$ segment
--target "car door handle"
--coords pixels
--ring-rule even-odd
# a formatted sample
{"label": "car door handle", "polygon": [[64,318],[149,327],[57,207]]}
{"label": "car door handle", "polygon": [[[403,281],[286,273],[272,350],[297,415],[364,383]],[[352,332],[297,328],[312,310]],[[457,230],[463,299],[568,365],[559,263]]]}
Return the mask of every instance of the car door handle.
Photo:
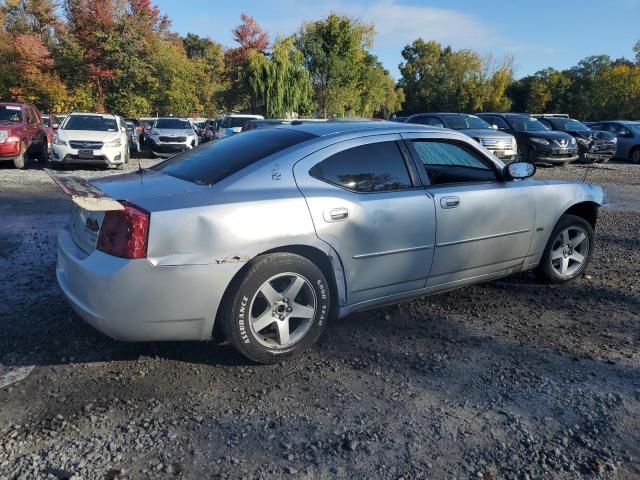
{"label": "car door handle", "polygon": [[443,209],[447,209],[456,208],[460,205],[460,201],[459,197],[443,197],[440,201],[441,206]]}
{"label": "car door handle", "polygon": [[329,211],[328,219],[325,217],[328,221],[337,221],[342,220],[347,218],[349,213],[347,208],[334,208]]}

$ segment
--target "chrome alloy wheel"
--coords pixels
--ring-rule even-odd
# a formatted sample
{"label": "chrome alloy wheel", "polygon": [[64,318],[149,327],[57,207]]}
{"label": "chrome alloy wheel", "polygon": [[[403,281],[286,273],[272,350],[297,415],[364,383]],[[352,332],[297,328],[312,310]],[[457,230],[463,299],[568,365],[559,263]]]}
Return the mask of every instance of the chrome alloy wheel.
{"label": "chrome alloy wheel", "polygon": [[551,261],[552,267],[558,276],[563,277],[571,277],[582,267],[588,256],[590,246],[587,234],[581,227],[575,226],[570,226],[561,231],[556,238],[552,247],[551,256]]}
{"label": "chrome alloy wheel", "polygon": [[303,338],[310,328],[315,316],[317,305],[316,293],[308,279],[297,273],[282,273],[273,276],[264,282],[253,297],[250,306],[250,328],[257,341],[266,347],[282,349],[291,346]]}

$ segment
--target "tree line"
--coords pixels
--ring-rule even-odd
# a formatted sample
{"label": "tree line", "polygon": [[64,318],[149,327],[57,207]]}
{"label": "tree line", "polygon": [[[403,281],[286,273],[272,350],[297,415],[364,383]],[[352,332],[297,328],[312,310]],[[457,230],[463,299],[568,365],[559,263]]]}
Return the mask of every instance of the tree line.
{"label": "tree line", "polygon": [[128,116],[167,115],[212,117],[223,111],[249,111],[271,117],[294,115],[323,117],[342,116],[382,117],[426,111],[498,111],[565,112],[585,119],[611,117],[640,117],[640,46],[636,46],[636,61],[598,56],[582,60],[577,66],[561,72],[550,68],[515,81],[512,58],[497,59],[466,49],[458,50],[419,38],[402,50],[401,77],[397,83],[372,52],[375,26],[335,13],[302,25],[294,35],[271,38],[250,15],[242,14],[239,25],[232,30],[234,45],[227,48],[209,38],[190,33],[183,37],[171,30],[171,20],[148,0],[39,0],[0,0],[0,59],[5,68],[0,71],[0,98],[34,103],[44,111],[106,111]]}

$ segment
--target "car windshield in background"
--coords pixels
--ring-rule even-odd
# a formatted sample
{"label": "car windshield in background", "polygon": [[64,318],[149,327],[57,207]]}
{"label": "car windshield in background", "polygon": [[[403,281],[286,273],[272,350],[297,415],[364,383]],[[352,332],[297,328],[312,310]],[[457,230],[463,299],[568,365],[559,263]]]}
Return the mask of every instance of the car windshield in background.
{"label": "car windshield in background", "polygon": [[45,127],[49,127],[50,125],[50,118],[48,117],[42,116],[42,121]]}
{"label": "car windshield in background", "polygon": [[314,137],[314,135],[305,132],[288,129],[258,129],[211,143],[207,143],[199,147],[176,156],[152,168],[178,178],[200,184],[212,185],[248,166],[270,155]]}
{"label": "car windshield in background", "polygon": [[535,118],[525,117],[513,117],[508,119],[509,122],[514,130],[518,132],[546,131],[550,130]]}
{"label": "car windshield in background", "polygon": [[243,127],[247,121],[256,119],[253,117],[227,117],[224,121],[222,127],[225,128],[232,128]]}
{"label": "car windshield in background", "polygon": [[632,130],[632,132],[636,135],[640,135],[640,122],[636,123],[626,125]]}
{"label": "car windshield in background", "polygon": [[458,130],[465,129],[491,129],[492,127],[485,121],[478,117],[473,116],[469,115],[446,115],[445,118],[450,128]]}
{"label": "car windshield in background", "polygon": [[587,131],[590,129],[585,125],[577,120],[571,119],[562,119],[555,121],[561,126],[561,130],[568,131]]}
{"label": "car windshield in background", "polygon": [[112,132],[117,131],[117,124],[115,118],[104,117],[96,115],[72,115],[67,118],[62,130],[75,130],[98,131],[107,131]]}
{"label": "car windshield in background", "polygon": [[22,113],[20,107],[14,106],[0,106],[0,121],[11,122],[18,122],[18,123],[22,121]]}
{"label": "car windshield in background", "polygon": [[172,118],[168,118],[164,119],[160,119],[156,120],[154,128],[159,129],[167,129],[182,130],[191,129],[191,126],[189,122],[184,120]]}

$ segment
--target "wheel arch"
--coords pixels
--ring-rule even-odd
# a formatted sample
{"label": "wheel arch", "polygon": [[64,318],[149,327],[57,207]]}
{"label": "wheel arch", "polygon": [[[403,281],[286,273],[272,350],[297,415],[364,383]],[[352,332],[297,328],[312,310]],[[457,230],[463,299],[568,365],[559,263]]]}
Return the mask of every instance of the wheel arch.
{"label": "wheel arch", "polygon": [[332,248],[327,246],[327,252],[315,246],[300,244],[292,244],[277,247],[261,252],[254,256],[239,269],[228,284],[218,306],[214,321],[212,333],[212,338],[222,338],[222,333],[221,322],[218,321],[223,309],[224,304],[237,286],[240,281],[255,261],[257,259],[265,255],[276,253],[289,253],[296,254],[308,259],[320,268],[328,281],[331,295],[335,300],[332,306],[332,315],[337,315],[340,307],[346,304],[346,282],[341,259],[337,253]]}
{"label": "wheel arch", "polygon": [[562,215],[571,214],[582,218],[586,220],[591,226],[595,230],[596,226],[598,211],[600,205],[593,201],[584,201],[572,205],[562,213]]}

